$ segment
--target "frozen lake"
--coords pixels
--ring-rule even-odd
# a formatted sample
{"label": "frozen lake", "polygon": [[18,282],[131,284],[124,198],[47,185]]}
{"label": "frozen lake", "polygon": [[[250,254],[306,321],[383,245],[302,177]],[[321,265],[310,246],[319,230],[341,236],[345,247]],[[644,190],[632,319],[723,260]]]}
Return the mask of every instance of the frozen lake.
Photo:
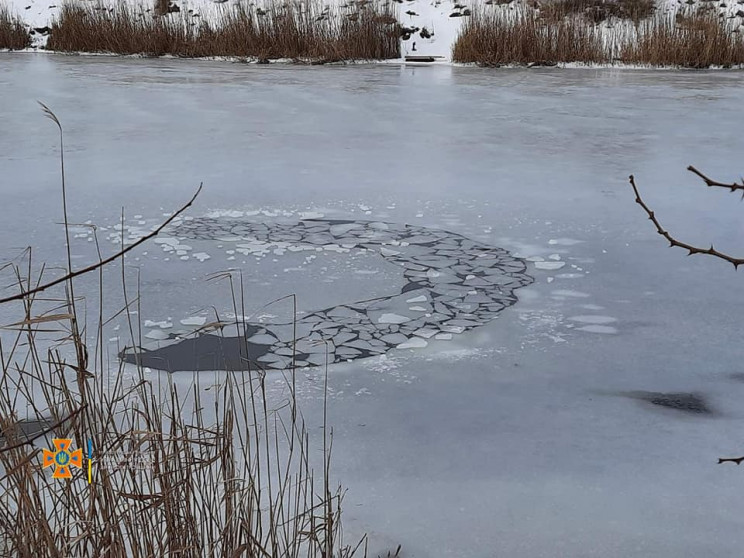
{"label": "frozen lake", "polygon": [[[65,127],[71,221],[99,223],[105,252],[116,250],[116,224],[125,205],[130,235],[147,230],[188,199],[201,181],[205,187],[189,216],[276,223],[308,218],[409,224],[429,230],[443,229],[484,245],[500,247],[526,258],[534,283],[515,292],[520,300],[486,323],[447,340],[432,338],[424,349],[393,349],[381,355],[331,366],[330,381],[336,476],[346,487],[346,531],[349,538],[367,531],[374,552],[403,545],[404,557],[519,557],[736,556],[744,542],[741,497],[744,471],[731,465],[716,465],[717,458],[744,455],[744,361],[739,344],[744,303],[742,278],[729,264],[668,249],[634,201],[626,179],[631,172],[664,226],[688,242],[743,253],[742,205],[734,194],[708,190],[684,168],[690,164],[724,182],[744,174],[741,116],[744,73],[543,69],[493,71],[474,68],[377,66],[339,67],[253,66],[212,62],[0,54],[0,253],[6,258],[33,244],[37,261],[64,262],[55,128],[41,116],[36,99],[52,107]],[[252,248],[241,252],[216,236],[196,239],[183,254],[152,242],[131,256],[130,277],[140,264],[144,320],[170,323],[205,314],[209,304],[228,310],[227,286],[204,281],[208,274],[232,266],[243,268],[251,312],[287,316],[287,308],[259,310],[269,300],[295,292],[304,312],[399,291],[406,284],[400,271],[370,254],[329,250],[257,255]],[[319,419],[317,368],[303,385],[303,405],[311,421]],[[91,237],[82,229],[72,248],[80,266],[93,258]]]}

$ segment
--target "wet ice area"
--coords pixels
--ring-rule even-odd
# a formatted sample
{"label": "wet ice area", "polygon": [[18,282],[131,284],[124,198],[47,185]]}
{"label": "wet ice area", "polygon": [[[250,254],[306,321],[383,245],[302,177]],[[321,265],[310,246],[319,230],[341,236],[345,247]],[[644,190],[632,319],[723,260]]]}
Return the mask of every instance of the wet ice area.
{"label": "wet ice area", "polygon": [[[740,496],[742,468],[717,464],[717,458],[742,453],[744,376],[740,334],[744,308],[741,270],[669,249],[633,201],[626,177],[633,172],[647,201],[667,227],[685,240],[736,252],[741,246],[741,205],[725,191],[713,192],[684,170],[690,163],[722,180],[738,180],[742,170],[736,155],[744,151],[740,120],[743,73],[548,69],[489,71],[476,68],[318,67],[264,68],[206,62],[68,57],[0,57],[0,158],[4,174],[2,255],[34,245],[36,261],[62,266],[66,258],[60,223],[56,138],[34,101],[41,98],[58,113],[67,130],[69,198],[73,222],[96,224],[106,254],[159,224],[204,182],[203,193],[175,230],[131,253],[123,267],[134,298],[138,284],[142,344],[156,352],[179,346],[195,330],[246,315],[256,347],[272,347],[288,335],[277,327],[291,320],[291,301],[269,302],[296,292],[300,319],[334,341],[326,393],[317,345],[307,343],[297,388],[308,425],[322,425],[322,398],[327,392],[334,433],[334,473],[347,489],[345,532],[369,535],[375,557],[401,545],[409,557],[557,556],[591,558],[737,556],[744,543]],[[188,372],[224,362],[196,362],[197,351],[172,375],[148,366],[152,381],[218,382],[222,372]],[[532,282],[496,296],[466,283],[492,275],[501,281],[515,261]],[[95,244],[87,226],[76,227],[72,244],[75,267],[95,261]],[[233,309],[227,280],[212,278],[230,267],[242,269],[246,308]],[[133,341],[126,324],[111,322],[105,334],[111,359]],[[253,226],[302,223],[317,237],[303,243]],[[104,277],[111,300],[107,318],[122,308],[121,268]],[[281,361],[263,360],[277,405],[283,403]],[[477,265],[468,251],[477,246],[507,250],[491,265]],[[371,232],[371,222],[397,227],[382,245],[354,235]],[[426,247],[402,237],[412,232],[449,231]],[[325,311],[377,299],[355,315],[330,316]],[[80,279],[80,292],[95,292],[96,277]],[[238,234],[220,227],[231,219],[247,228]],[[443,245],[457,238],[457,253],[437,254]],[[438,312],[432,293],[445,298]],[[124,206],[124,230],[116,230]],[[444,316],[437,326],[424,320]],[[94,312],[94,296],[84,306]]]}

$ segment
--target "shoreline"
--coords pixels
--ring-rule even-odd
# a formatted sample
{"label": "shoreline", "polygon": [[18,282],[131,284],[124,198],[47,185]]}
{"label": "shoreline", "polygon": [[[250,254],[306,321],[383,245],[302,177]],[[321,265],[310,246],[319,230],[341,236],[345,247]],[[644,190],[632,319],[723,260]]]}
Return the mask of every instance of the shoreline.
{"label": "shoreline", "polygon": [[716,71],[736,72],[744,70],[744,64],[729,67],[715,66],[696,68],[686,66],[646,65],[617,63],[613,64],[570,62],[547,64],[536,63],[491,65],[472,63],[455,62],[451,60],[439,60],[431,62],[408,61],[403,58],[375,60],[349,60],[337,61],[299,60],[288,58],[271,59],[266,61],[256,58],[246,59],[242,57],[192,57],[169,55],[154,56],[142,54],[123,54],[103,52],[78,52],[56,51],[33,47],[19,50],[0,49],[0,55],[50,55],[74,57],[96,57],[134,59],[173,60],[208,62],[219,62],[260,66],[333,66],[337,67],[350,66],[384,65],[397,66],[426,67],[474,68],[486,70],[547,69],[616,70],[627,71],[686,71],[693,72]]}

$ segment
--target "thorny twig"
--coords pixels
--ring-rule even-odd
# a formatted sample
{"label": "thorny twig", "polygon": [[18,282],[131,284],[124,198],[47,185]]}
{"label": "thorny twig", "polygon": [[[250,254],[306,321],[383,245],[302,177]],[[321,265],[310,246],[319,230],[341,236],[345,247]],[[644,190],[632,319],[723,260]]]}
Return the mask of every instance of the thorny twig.
{"label": "thorny twig", "polygon": [[[680,241],[676,239],[667,231],[660,224],[654,213],[642,199],[634,179],[634,175],[630,175],[629,180],[636,197],[635,201],[642,207],[656,228],[657,232],[661,235],[669,242],[671,247],[679,247],[688,251],[688,255],[701,254],[710,255],[728,262],[732,264],[737,270],[740,265],[744,265],[744,258],[737,258],[715,249],[711,243],[710,248],[701,248]],[[691,170],[703,178],[708,183],[706,178],[702,174],[690,167]],[[707,185],[720,185],[716,183]],[[731,187],[729,184],[725,187]]]}
{"label": "thorny twig", "polygon": [[744,177],[741,184],[733,183],[722,183],[711,179],[698,170],[693,166],[688,166],[687,170],[695,174],[701,178],[705,183],[709,187],[719,187],[726,188],[733,192],[737,190],[744,190]]}
{"label": "thorny twig", "polygon": [[29,290],[21,292],[15,295],[0,299],[0,304],[16,300],[21,300],[33,294],[40,292],[76,277],[96,270],[114,261],[141,244],[156,236],[169,224],[178,216],[191,206],[201,191],[203,184],[202,183],[189,201],[160,225],[160,226],[150,233],[142,237],[137,241],[114,254],[89,266],[69,273],[64,276]]}
{"label": "thorny twig", "polygon": [[[642,207],[656,227],[657,232],[670,242],[670,247],[679,247],[688,250],[688,255],[699,254],[703,254],[710,255],[731,263],[737,270],[739,265],[744,264],[744,259],[731,256],[715,249],[712,244],[709,249],[703,249],[678,241],[667,231],[660,224],[654,213],[646,204],[641,197],[633,175],[629,175],[629,180],[636,197],[635,201]],[[742,184],[731,183],[727,184],[712,180],[694,167],[689,165],[687,170],[694,173],[702,179],[708,187],[721,187],[729,189],[733,192],[737,190],[744,190],[744,179],[742,179]],[[744,456],[736,458],[718,458],[718,464],[730,462],[740,465],[744,460]]]}

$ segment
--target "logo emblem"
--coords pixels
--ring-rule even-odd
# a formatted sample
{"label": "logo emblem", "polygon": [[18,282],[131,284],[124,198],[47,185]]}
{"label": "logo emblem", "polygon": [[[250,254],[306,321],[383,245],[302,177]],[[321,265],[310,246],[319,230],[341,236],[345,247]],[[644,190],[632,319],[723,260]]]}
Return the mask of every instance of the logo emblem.
{"label": "logo emblem", "polygon": [[82,448],[70,452],[71,439],[57,439],[53,439],[54,451],[46,449],[43,450],[43,468],[54,466],[53,478],[72,478],[70,467],[82,468],[83,462]]}

